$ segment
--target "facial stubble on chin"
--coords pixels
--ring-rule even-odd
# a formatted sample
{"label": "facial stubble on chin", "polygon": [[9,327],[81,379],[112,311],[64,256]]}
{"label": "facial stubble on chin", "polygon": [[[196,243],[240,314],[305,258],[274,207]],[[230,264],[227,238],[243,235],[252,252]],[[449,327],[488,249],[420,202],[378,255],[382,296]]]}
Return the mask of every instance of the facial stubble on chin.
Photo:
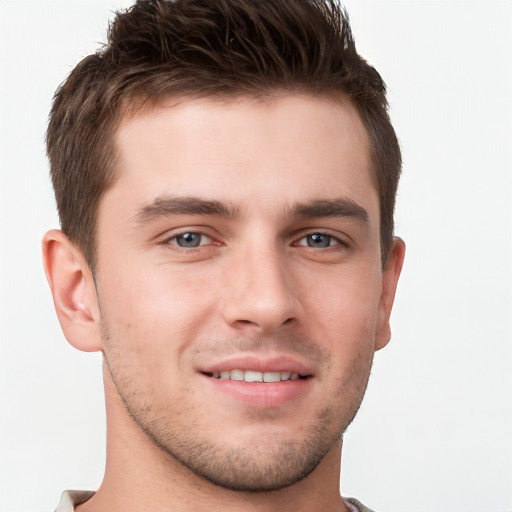
{"label": "facial stubble on chin", "polygon": [[[156,411],[150,395],[131,388],[131,370],[140,373],[140,360],[135,370],[124,364],[118,364],[118,355],[112,343],[111,334],[104,323],[102,332],[106,350],[104,356],[106,365],[113,382],[130,418],[164,457],[169,457],[172,463],[215,485],[228,490],[255,493],[271,492],[293,485],[308,476],[342,437],[360,407],[367,385],[373,357],[363,353],[358,353],[349,373],[337,382],[334,402],[318,410],[310,426],[305,429],[301,440],[282,439],[277,435],[265,436],[265,442],[235,443],[225,444],[211,437],[201,436],[203,430],[197,420],[185,423],[179,418],[184,414],[168,410]],[[320,345],[308,340],[307,345],[325,360],[329,358]],[[252,413],[251,421],[255,422],[269,418],[265,410]],[[188,405],[188,413],[196,406]]]}

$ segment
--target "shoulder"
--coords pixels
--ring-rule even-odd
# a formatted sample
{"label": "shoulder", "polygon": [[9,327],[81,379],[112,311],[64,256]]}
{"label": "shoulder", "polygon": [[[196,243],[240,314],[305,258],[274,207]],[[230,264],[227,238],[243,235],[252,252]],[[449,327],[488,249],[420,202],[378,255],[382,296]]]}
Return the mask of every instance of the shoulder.
{"label": "shoulder", "polygon": [[74,512],[76,506],[90,499],[95,492],[89,491],[68,490],[63,492],[58,506],[54,512]]}
{"label": "shoulder", "polygon": [[354,498],[344,498],[345,501],[350,510],[350,512],[374,512],[361,503],[361,502]]}

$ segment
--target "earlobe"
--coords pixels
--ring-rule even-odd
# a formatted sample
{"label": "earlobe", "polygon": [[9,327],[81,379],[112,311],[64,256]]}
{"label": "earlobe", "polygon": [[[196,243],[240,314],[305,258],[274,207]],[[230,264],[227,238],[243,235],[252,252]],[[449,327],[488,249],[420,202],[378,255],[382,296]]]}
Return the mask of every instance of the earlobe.
{"label": "earlobe", "polygon": [[46,276],[50,286],[56,311],[65,336],[69,343],[79,350],[86,351],[101,351],[100,319],[98,303],[92,274],[80,251],[76,248],[60,230],[51,230],[43,237],[43,260]]}
{"label": "earlobe", "polygon": [[398,281],[402,268],[405,255],[405,244],[402,239],[395,237],[392,245],[387,264],[382,274],[382,290],[379,308],[379,315],[375,343],[375,350],[379,350],[388,344],[391,338],[390,317]]}

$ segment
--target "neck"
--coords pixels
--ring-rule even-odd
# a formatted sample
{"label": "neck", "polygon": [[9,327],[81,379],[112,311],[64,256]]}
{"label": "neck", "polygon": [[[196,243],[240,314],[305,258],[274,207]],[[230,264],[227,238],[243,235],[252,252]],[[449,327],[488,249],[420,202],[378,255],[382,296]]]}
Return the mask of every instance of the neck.
{"label": "neck", "polygon": [[212,512],[231,510],[243,510],[247,512],[316,512],[338,512],[347,510],[339,493],[341,442],[337,442],[311,474],[289,487],[267,492],[254,492],[234,491],[220,487],[196,475],[149,439],[128,414],[117,393],[108,372],[104,372],[107,410],[107,461],[104,479],[99,489],[91,499],[78,507],[78,512],[98,512],[104,510],[115,512],[140,512],[146,510],[158,511],[189,512],[206,509]]}

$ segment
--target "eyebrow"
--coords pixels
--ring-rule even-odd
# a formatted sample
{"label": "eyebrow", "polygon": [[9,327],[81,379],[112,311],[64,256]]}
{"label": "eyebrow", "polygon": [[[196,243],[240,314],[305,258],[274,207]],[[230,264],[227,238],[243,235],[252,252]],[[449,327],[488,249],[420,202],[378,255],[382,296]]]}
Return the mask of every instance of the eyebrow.
{"label": "eyebrow", "polygon": [[348,217],[365,224],[369,224],[369,216],[367,210],[353,200],[346,198],[339,198],[331,200],[314,200],[306,204],[300,203],[294,206],[291,211],[292,216],[305,218],[338,217]]}
{"label": "eyebrow", "polygon": [[157,198],[149,203],[142,206],[137,212],[132,219],[139,224],[143,224],[160,217],[165,217],[179,215],[209,215],[227,218],[235,218],[238,212],[238,208],[234,206],[215,200],[209,200],[193,197],[187,197],[168,196]]}
{"label": "eyebrow", "polygon": [[[189,196],[166,196],[157,198],[141,207],[132,219],[137,223],[144,224],[158,218],[179,215],[209,215],[232,219],[238,215],[240,209],[234,205],[216,200],[210,200]],[[348,217],[365,224],[369,224],[369,217],[367,211],[360,205],[354,201],[347,198],[339,198],[331,200],[314,200],[307,203],[297,203],[290,208],[288,213],[291,217],[308,218]]]}

